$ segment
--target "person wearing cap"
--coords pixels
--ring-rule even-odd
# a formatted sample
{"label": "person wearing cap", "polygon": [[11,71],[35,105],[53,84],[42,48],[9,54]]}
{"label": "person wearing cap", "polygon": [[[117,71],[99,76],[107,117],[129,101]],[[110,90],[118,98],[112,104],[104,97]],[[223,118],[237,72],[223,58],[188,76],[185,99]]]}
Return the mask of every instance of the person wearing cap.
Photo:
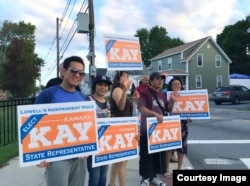
{"label": "person wearing cap", "polygon": [[[129,117],[133,115],[133,106],[139,97],[139,93],[135,90],[133,94],[132,100],[130,100],[127,94],[132,82],[129,78],[128,72],[124,71],[118,71],[115,76],[114,79],[111,89],[110,101],[111,111],[111,117]],[[110,177],[109,186],[114,186],[115,184],[116,178],[118,175],[119,182],[119,186],[126,186],[126,172],[127,160],[115,163],[112,164],[111,169]]]}
{"label": "person wearing cap", "polygon": [[[150,154],[148,153],[147,124],[147,117],[156,117],[159,123],[163,123],[163,117],[167,108],[172,109],[173,105],[169,103],[165,94],[161,90],[164,82],[166,78],[166,76],[158,72],[154,72],[150,74],[150,86],[148,89],[144,89],[140,94],[140,98],[139,98],[137,103],[138,109],[141,114],[141,121],[140,130],[141,134],[139,144],[140,142],[140,152],[139,169],[139,173],[142,178],[141,182],[141,186],[148,186],[152,183],[159,186],[166,186],[166,184],[158,177],[166,172],[166,151],[158,152]],[[159,104],[155,101],[158,100]]]}
{"label": "person wearing cap", "polygon": [[[110,117],[110,106],[108,102],[105,98],[105,96],[109,89],[112,83],[108,77],[104,75],[97,75],[94,80],[92,87],[92,94],[93,95],[89,96],[89,99],[96,102],[96,117],[99,118],[103,118]],[[92,167],[92,156],[87,157],[87,167],[89,174],[88,186],[105,186],[106,184],[108,168],[108,165],[105,165],[97,167]]]}

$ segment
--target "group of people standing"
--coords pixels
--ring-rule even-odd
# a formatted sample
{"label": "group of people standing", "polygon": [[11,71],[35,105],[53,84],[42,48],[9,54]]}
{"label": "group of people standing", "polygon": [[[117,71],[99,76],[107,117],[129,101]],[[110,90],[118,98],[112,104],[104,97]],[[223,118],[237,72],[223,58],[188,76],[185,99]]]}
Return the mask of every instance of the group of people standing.
{"label": "group of people standing", "polygon": [[[163,85],[166,81],[167,75],[157,72],[153,72],[150,76],[146,76],[142,79],[142,83],[137,89],[140,93],[137,107],[141,115],[141,126],[140,131],[141,135],[139,143],[140,145],[139,173],[142,177],[141,186],[147,186],[151,183],[158,185],[163,186],[167,185],[160,179],[160,174],[166,177],[171,175],[169,168],[169,164],[173,154],[173,151],[163,151],[155,153],[149,154],[148,151],[148,146],[146,122],[147,117],[156,117],[159,123],[163,123],[163,117],[166,116],[171,115],[172,110],[176,101],[177,101],[179,95],[179,91],[183,89],[180,79],[173,77],[170,80],[168,77],[167,89],[172,92],[168,99],[165,91],[162,91]],[[186,152],[187,136],[188,132],[186,122],[181,122],[182,131],[186,131],[182,135],[183,148],[177,150],[178,154],[178,169],[182,169],[183,156]]]}
{"label": "group of people standing", "polygon": [[[129,78],[128,72],[122,71],[117,72],[112,83],[106,75],[97,75],[93,81],[92,92],[90,96],[83,95],[80,91],[76,89],[84,78],[85,74],[85,65],[82,59],[77,56],[72,56],[65,59],[61,65],[60,71],[61,77],[54,83],[50,83],[39,95],[35,101],[35,104],[71,102],[86,101],[91,100],[96,102],[96,117],[100,118],[109,117],[129,117],[133,116],[133,110],[135,104],[141,115],[140,135],[138,136],[140,150],[139,173],[142,178],[141,185],[149,186],[150,183],[161,186],[165,186],[165,183],[160,180],[159,175],[169,176],[169,171],[168,169],[171,156],[171,151],[164,152],[159,152],[151,154],[148,153],[147,145],[146,117],[156,117],[159,123],[163,123],[163,117],[170,114],[182,88],[182,83],[177,77],[170,80],[168,87],[172,92],[171,96],[167,100],[167,95],[161,91],[167,75],[156,72],[144,77],[142,83],[134,92],[131,99],[127,94],[132,82]],[[92,167],[92,156],[51,162],[43,161],[37,167],[46,167],[46,180],[47,186],[53,186],[57,185],[64,186],[83,186],[87,169],[89,174],[88,183],[89,186],[105,186],[107,182],[108,165],[97,167]],[[109,186],[114,186],[117,178],[120,186],[126,186],[126,171],[127,161],[122,161],[111,165],[110,173]],[[182,169],[183,154],[187,153],[186,141],[188,133],[187,126],[188,120],[181,121],[183,134],[182,133],[183,148],[178,149],[178,169]],[[109,101],[104,97],[110,89]]]}

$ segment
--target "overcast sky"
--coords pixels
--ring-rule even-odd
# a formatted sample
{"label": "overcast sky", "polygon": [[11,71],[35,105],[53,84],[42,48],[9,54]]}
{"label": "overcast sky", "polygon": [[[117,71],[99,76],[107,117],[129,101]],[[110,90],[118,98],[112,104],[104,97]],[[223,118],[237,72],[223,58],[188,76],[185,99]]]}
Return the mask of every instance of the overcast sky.
{"label": "overcast sky", "polygon": [[[104,68],[106,64],[104,53],[103,33],[107,33],[130,36],[135,35],[136,31],[141,28],[145,28],[149,29],[156,25],[165,27],[168,33],[171,38],[181,38],[185,43],[208,36],[212,36],[216,40],[216,35],[221,33],[225,26],[234,24],[238,21],[245,19],[250,13],[250,4],[249,0],[94,0],[95,26],[95,40],[96,66]],[[71,55],[79,55],[86,61],[86,72],[88,72],[88,63],[85,56],[88,54],[88,35],[76,33],[72,39],[69,45],[66,39],[70,32],[71,28],[75,28],[77,15],[83,4],[83,10],[86,10],[87,0],[30,0],[0,0],[0,21],[8,20],[14,22],[23,21],[27,23],[29,22],[36,26],[36,48],[35,50],[39,57],[43,58],[46,63],[42,70],[42,84],[44,85],[51,78],[56,76],[56,44],[55,40],[56,34],[56,18],[65,18],[60,21],[61,25],[59,30],[60,36],[60,44],[62,59]],[[67,12],[65,12],[68,3],[70,3],[68,7]],[[68,45],[67,50],[63,49]]]}

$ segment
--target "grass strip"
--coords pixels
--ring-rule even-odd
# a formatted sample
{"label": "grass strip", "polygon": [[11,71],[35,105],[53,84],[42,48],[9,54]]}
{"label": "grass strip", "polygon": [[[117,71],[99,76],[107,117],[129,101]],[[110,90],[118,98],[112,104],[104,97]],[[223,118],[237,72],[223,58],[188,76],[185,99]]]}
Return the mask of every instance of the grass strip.
{"label": "grass strip", "polygon": [[4,167],[4,166],[8,165],[8,161],[17,156],[18,156],[18,143],[16,142],[14,143],[3,146],[0,146],[0,168]]}

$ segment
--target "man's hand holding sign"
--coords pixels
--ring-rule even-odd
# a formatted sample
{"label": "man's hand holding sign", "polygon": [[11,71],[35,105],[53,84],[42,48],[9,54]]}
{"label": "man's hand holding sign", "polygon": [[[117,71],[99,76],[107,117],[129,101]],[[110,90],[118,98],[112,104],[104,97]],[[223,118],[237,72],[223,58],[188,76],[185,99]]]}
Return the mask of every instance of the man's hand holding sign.
{"label": "man's hand holding sign", "polygon": [[38,164],[39,167],[46,167],[46,186],[53,186],[58,185],[63,186],[76,186],[83,185],[86,171],[86,159],[80,160],[76,157],[87,155],[98,151],[97,147],[95,113],[94,102],[90,103],[84,102],[88,100],[85,95],[75,89],[85,77],[85,64],[81,57],[77,56],[70,56],[63,61],[60,72],[63,79],[60,85],[56,85],[45,89],[38,95],[35,101],[35,105],[17,106],[18,114],[19,152],[20,166],[25,166]]}
{"label": "man's hand holding sign", "polygon": [[[28,105],[18,107],[20,130],[21,143],[19,148],[21,157],[20,160],[21,166],[37,164],[38,167],[48,167],[50,163],[48,162],[72,158],[84,158],[93,153],[98,151],[96,126],[95,107],[93,100],[88,102],[81,102],[72,104],[64,103],[50,104]],[[41,112],[41,117],[34,122],[34,118],[38,118],[38,114],[28,116],[32,112]],[[75,105],[73,106],[67,106],[69,105]]]}

